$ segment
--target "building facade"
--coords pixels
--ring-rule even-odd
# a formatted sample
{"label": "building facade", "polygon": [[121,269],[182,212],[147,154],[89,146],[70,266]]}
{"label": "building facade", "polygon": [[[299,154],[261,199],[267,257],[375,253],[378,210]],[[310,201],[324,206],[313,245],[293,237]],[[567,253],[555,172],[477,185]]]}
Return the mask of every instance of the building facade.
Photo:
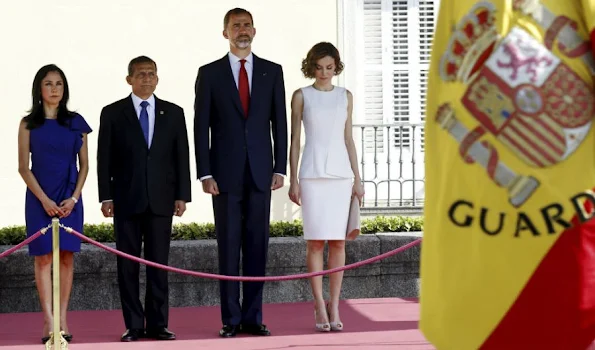
{"label": "building facade", "polygon": [[[102,217],[98,201],[95,165],[99,116],[102,107],[129,94],[130,89],[125,80],[128,62],[136,56],[147,55],[157,62],[160,81],[155,94],[184,108],[191,147],[192,178],[196,179],[193,145],[194,87],[198,67],[224,56],[229,46],[222,35],[224,13],[234,7],[242,7],[252,12],[257,33],[252,47],[255,54],[281,64],[284,70],[289,125],[291,93],[296,89],[312,83],[301,75],[301,62],[310,47],[320,41],[331,41],[341,51],[345,65],[345,72],[336,79],[336,84],[347,87],[354,95],[354,133],[366,186],[366,207],[389,209],[423,206],[423,133],[425,90],[431,41],[439,4],[438,0],[221,0],[214,2],[183,0],[167,2],[155,0],[116,2],[83,2],[72,0],[53,2],[24,0],[13,3],[0,14],[0,31],[11,34],[4,37],[4,83],[0,87],[4,107],[0,131],[4,149],[0,156],[3,165],[0,169],[0,226],[24,224],[25,185],[17,171],[17,133],[19,121],[31,106],[31,85],[36,71],[45,64],[55,63],[65,71],[71,89],[70,108],[82,114],[94,130],[89,136],[90,172],[83,193],[86,223],[110,222]],[[183,218],[174,222],[209,222],[213,220],[211,198],[203,192],[198,180],[193,180],[193,200]],[[271,220],[291,220],[300,216],[299,209],[287,199],[287,186],[272,195]]]}

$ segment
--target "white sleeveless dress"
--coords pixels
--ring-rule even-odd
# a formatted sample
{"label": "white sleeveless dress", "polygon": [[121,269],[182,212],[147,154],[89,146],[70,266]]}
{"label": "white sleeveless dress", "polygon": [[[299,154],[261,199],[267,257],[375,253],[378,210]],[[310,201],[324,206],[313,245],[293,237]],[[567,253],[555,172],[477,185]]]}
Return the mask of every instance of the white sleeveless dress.
{"label": "white sleeveless dress", "polygon": [[309,86],[301,89],[304,103],[302,116],[305,133],[305,145],[298,174],[301,193],[301,208],[303,224],[304,240],[345,240],[353,182],[353,175],[345,142],[344,135],[348,103],[347,94],[345,88],[335,86],[332,91],[321,91]]}

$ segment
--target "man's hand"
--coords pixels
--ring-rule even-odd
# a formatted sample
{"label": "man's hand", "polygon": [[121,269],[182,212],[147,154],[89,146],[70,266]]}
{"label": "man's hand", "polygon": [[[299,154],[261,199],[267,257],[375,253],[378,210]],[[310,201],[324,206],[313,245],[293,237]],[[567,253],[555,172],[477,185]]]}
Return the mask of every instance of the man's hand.
{"label": "man's hand", "polygon": [[101,206],[101,210],[105,218],[114,216],[114,208],[113,201],[109,201],[107,202],[103,202]]}
{"label": "man's hand", "polygon": [[283,187],[284,181],[284,176],[277,174],[273,174],[271,189],[272,190],[276,190],[282,187]]}
{"label": "man's hand", "polygon": [[215,195],[215,196],[219,194],[219,190],[216,182],[213,178],[209,178],[202,181],[202,185],[203,189],[204,192],[210,194]]}
{"label": "man's hand", "polygon": [[181,200],[176,200],[175,203],[174,215],[180,217],[181,217],[186,210],[186,202]]}

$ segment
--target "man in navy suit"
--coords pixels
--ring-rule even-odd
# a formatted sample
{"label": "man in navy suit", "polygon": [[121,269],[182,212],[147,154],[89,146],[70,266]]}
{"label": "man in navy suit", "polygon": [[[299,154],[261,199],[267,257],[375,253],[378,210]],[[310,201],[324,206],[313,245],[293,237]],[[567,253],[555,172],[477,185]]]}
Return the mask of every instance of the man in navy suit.
{"label": "man in navy suit", "polygon": [[[196,82],[195,119],[195,149],[199,179],[202,183],[203,191],[212,195],[218,246],[219,270],[220,274],[239,276],[240,250],[242,253],[242,268],[244,276],[265,276],[269,235],[271,191],[283,187],[287,158],[287,127],[285,93],[282,66],[258,57],[251,52],[251,43],[255,35],[252,15],[244,9],[236,8],[225,14],[223,36],[229,40],[230,52],[220,59],[200,68]],[[263,282],[244,282],[241,304],[239,282],[220,281],[221,314],[223,326],[219,334],[223,337],[233,337],[239,332],[256,335],[271,335],[262,321],[262,304]]]}

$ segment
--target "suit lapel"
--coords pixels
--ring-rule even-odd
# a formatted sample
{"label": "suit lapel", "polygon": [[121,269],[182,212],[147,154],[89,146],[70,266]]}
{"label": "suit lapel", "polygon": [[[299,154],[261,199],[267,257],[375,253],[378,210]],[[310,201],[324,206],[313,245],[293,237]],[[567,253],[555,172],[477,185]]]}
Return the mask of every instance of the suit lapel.
{"label": "suit lapel", "polygon": [[163,104],[155,95],[155,119],[153,136],[150,149],[155,149],[155,147],[159,147],[163,139],[163,133],[167,130],[166,125],[167,120],[166,119],[167,115],[167,111],[163,109]]}
{"label": "suit lapel", "polygon": [[124,100],[125,102],[124,113],[128,121],[128,122],[132,124],[132,126],[138,126],[138,127],[140,131],[140,123],[136,114],[131,95],[126,99]]}
{"label": "suit lapel", "polygon": [[141,143],[146,144],[138,116],[137,116],[131,95],[125,100],[124,114],[126,118],[130,125],[130,132],[134,135],[138,142],[143,142]]}
{"label": "suit lapel", "polygon": [[233,103],[242,117],[244,114],[243,109],[240,98],[238,89],[235,82],[228,55],[225,55],[220,61],[221,67],[221,71],[224,72],[224,77],[223,82],[229,92],[229,93],[232,98]]}
{"label": "suit lapel", "polygon": [[266,74],[263,68],[262,60],[253,54],[253,67],[251,87],[250,106],[250,111],[255,110],[254,106],[256,105],[259,100],[260,89],[263,85],[263,79]]}

